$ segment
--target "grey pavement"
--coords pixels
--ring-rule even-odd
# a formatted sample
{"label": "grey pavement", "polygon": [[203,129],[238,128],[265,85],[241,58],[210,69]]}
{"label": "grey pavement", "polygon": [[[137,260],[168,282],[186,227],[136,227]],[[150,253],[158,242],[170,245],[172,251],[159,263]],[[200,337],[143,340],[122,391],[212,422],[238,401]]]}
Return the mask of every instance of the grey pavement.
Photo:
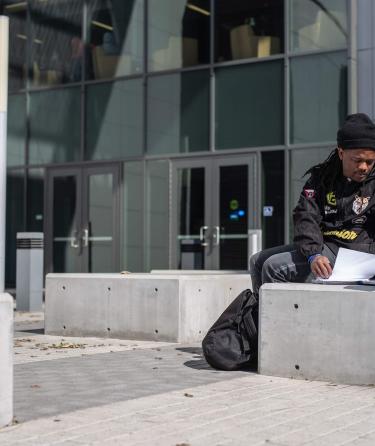
{"label": "grey pavement", "polygon": [[171,445],[175,446],[218,445],[268,445],[272,446],[331,445],[375,446],[375,388],[371,386],[350,386],[263,376],[250,372],[225,372],[212,370],[203,359],[199,345],[185,345],[139,341],[89,338],[65,338],[42,335],[43,316],[16,315],[15,352],[15,424],[0,430],[0,445]]}

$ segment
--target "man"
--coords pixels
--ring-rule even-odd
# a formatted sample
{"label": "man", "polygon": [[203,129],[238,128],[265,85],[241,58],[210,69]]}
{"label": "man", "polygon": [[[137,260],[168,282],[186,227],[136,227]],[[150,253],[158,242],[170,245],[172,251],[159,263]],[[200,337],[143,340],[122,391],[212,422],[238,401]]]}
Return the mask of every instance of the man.
{"label": "man", "polygon": [[328,278],[331,274],[339,246],[364,252],[375,253],[375,125],[367,115],[359,113],[348,116],[337,134],[337,147],[324,162],[313,167],[306,172],[310,176],[303,189],[293,214],[295,235],[293,244],[267,249],[252,256],[250,260],[250,271],[255,295],[258,296],[259,288],[263,283],[276,282],[309,282],[315,277]]}

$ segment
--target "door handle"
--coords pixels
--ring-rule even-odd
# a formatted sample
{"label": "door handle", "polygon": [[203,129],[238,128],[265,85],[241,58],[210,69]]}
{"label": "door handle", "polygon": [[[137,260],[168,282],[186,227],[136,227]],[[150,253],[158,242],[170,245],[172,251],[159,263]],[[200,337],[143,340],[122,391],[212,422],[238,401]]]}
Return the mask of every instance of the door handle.
{"label": "door handle", "polygon": [[200,236],[201,246],[208,246],[208,242],[205,241],[205,232],[207,231],[208,227],[209,226],[201,226],[200,229]]}
{"label": "door handle", "polygon": [[214,245],[216,246],[220,245],[220,227],[218,226],[214,226],[214,230],[215,232],[213,233]]}
{"label": "door handle", "polygon": [[83,238],[82,236],[83,242],[83,247],[88,247],[89,239],[89,231],[86,227],[83,231]]}
{"label": "door handle", "polygon": [[75,232],[74,230],[73,237],[69,238],[71,239],[70,241],[70,245],[71,247],[76,249],[79,248],[79,242],[77,237],[78,233],[77,229]]}

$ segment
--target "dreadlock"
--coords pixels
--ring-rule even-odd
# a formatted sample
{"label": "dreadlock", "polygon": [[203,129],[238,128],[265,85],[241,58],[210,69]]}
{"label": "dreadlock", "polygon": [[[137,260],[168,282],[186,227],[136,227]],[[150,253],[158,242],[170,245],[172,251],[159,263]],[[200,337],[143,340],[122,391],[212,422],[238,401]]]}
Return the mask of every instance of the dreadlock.
{"label": "dreadlock", "polygon": [[329,155],[326,160],[312,167],[306,171],[303,177],[309,174],[318,175],[320,181],[323,186],[329,190],[331,189],[337,178],[341,174],[342,168],[341,161],[338,155],[338,152],[335,148]]}

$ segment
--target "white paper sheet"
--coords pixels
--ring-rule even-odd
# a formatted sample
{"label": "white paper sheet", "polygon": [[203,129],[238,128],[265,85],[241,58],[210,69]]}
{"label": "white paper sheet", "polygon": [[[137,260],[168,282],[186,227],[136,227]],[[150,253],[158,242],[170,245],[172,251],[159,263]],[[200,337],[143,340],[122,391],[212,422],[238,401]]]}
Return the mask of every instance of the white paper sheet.
{"label": "white paper sheet", "polygon": [[319,279],[326,282],[336,281],[339,282],[349,282],[365,280],[369,279],[375,275],[375,255],[347,249],[343,248],[339,248],[339,249],[332,275],[327,279]]}

